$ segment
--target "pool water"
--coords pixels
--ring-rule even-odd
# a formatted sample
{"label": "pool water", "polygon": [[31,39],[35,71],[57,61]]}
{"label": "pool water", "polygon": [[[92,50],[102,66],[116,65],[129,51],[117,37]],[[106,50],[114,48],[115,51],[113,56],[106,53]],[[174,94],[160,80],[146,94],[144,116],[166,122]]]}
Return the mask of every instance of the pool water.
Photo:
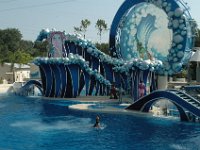
{"label": "pool water", "polygon": [[[101,112],[97,111],[95,112],[70,109],[68,106],[73,105],[74,103],[63,101],[48,101],[37,98],[31,98],[15,96],[0,96],[0,150],[80,150],[139,150],[158,150],[162,149],[171,150],[175,150],[200,149],[200,124],[180,122],[179,120],[175,119],[160,118],[147,115],[136,114],[110,113]],[[92,127],[95,122],[96,115],[99,115],[101,120],[101,129],[96,129]]]}

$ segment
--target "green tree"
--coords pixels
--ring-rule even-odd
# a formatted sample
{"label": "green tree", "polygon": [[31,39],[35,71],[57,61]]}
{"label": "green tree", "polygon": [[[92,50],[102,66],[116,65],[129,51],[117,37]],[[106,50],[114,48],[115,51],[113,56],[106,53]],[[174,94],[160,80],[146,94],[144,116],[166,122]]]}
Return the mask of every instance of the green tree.
{"label": "green tree", "polygon": [[74,27],[74,31],[77,33],[82,34],[85,40],[87,29],[91,23],[88,19],[83,19],[85,20],[81,20],[81,24],[80,27]]}
{"label": "green tree", "polygon": [[14,65],[16,63],[21,64],[25,64],[30,63],[33,59],[33,57],[29,54],[27,52],[23,52],[23,51],[18,50],[13,53],[11,51],[9,57],[10,62]]}
{"label": "green tree", "polygon": [[21,39],[19,49],[24,51],[30,54],[31,54],[33,50],[34,44],[32,41],[22,40]]}
{"label": "green tree", "polygon": [[11,70],[13,70],[13,67],[15,63],[24,64],[26,64],[32,61],[34,57],[41,56],[45,53],[45,57],[46,56],[47,50],[46,45],[48,44],[44,43],[40,44],[36,44],[38,46],[34,47],[36,45],[31,41],[22,40],[22,36],[21,32],[17,29],[13,28],[12,29],[8,28],[10,29],[0,30],[0,62],[2,65],[6,62],[8,62],[12,64],[11,66]]}
{"label": "green tree", "polygon": [[40,57],[44,56],[43,57],[47,56],[48,48],[48,41],[47,40],[43,42],[38,42],[37,40],[34,44],[34,48],[32,52],[32,56],[36,57],[40,56]]}
{"label": "green tree", "polygon": [[106,54],[110,55],[109,46],[109,44],[107,43],[103,43],[99,44],[101,43],[96,43],[95,45],[97,49],[98,49]]}
{"label": "green tree", "polygon": [[98,19],[95,26],[98,31],[98,33],[97,34],[99,35],[100,45],[101,43],[102,33],[105,31],[107,31],[107,25],[105,21],[106,20]]}
{"label": "green tree", "polygon": [[8,63],[9,61],[8,59],[10,54],[9,52],[12,52],[13,53],[19,49],[20,43],[22,36],[22,35],[18,29],[12,28],[7,28],[9,29],[1,30],[0,31],[0,63],[2,64],[7,61]]}

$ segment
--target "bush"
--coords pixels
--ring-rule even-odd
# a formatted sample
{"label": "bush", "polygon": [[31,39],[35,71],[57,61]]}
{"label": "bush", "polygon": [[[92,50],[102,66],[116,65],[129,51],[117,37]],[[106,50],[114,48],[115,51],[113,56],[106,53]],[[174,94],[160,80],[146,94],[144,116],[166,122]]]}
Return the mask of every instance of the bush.
{"label": "bush", "polygon": [[188,71],[184,70],[183,71],[175,75],[176,78],[186,78],[187,76],[187,72]]}

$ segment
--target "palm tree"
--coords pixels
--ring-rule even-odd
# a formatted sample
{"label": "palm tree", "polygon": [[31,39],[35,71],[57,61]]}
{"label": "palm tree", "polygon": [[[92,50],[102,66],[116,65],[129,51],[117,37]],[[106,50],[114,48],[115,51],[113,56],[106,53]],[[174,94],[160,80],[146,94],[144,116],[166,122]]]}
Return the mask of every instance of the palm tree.
{"label": "palm tree", "polygon": [[106,20],[98,19],[95,26],[97,28],[98,32],[97,34],[99,35],[100,43],[101,45],[101,42],[102,32],[107,30],[107,25],[105,21]]}
{"label": "palm tree", "polygon": [[87,31],[88,26],[92,23],[87,19],[83,19],[85,20],[81,20],[81,24],[80,27],[74,27],[74,31],[77,33],[79,33],[83,35],[83,36],[85,40],[85,36]]}

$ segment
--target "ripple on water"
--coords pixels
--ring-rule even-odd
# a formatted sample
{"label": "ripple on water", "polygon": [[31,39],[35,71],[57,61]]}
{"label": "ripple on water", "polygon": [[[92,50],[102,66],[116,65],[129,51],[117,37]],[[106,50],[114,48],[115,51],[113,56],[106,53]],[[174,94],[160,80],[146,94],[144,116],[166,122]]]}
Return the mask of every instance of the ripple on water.
{"label": "ripple on water", "polygon": [[0,102],[0,108],[3,108],[7,106],[5,104],[1,104]]}

